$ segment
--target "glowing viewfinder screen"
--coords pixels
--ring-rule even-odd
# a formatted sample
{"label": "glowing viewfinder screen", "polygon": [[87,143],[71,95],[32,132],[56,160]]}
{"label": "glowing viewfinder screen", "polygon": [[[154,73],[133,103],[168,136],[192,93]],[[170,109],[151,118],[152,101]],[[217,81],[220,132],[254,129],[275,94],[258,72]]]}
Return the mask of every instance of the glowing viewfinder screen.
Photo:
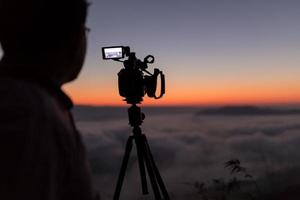
{"label": "glowing viewfinder screen", "polygon": [[104,58],[107,59],[114,59],[123,58],[123,48],[121,47],[114,47],[110,48],[104,48],[103,52],[104,54]]}

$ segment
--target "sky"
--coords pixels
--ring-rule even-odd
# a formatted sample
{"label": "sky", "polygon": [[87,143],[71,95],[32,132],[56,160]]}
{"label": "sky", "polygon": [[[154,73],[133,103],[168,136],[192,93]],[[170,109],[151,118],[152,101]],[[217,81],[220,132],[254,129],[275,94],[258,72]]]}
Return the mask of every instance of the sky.
{"label": "sky", "polygon": [[85,64],[82,72],[77,80],[68,84],[64,88],[77,104],[108,105],[125,105],[118,93],[117,74],[122,67],[121,63],[102,60],[101,48],[105,46],[121,45],[130,46],[132,51],[136,52],[138,58],[142,59],[149,54],[154,55],[156,59],[155,63],[149,66],[150,71],[157,67],[164,71],[166,78],[166,95],[160,100],[155,100],[145,97],[144,105],[212,105],[235,104],[300,104],[300,82],[298,77],[300,73],[300,1],[296,0],[184,0],[157,0],[147,1],[143,0],[111,1],[91,0],[91,3],[87,25],[91,30],[88,40],[88,50]]}

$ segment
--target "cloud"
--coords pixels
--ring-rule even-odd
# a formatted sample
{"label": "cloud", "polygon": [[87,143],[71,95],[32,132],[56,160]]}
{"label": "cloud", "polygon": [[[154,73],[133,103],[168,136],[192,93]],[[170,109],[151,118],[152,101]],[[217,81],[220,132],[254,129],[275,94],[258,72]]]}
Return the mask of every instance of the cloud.
{"label": "cloud", "polygon": [[[191,192],[191,188],[183,183],[197,181],[208,181],[214,178],[226,177],[230,174],[223,168],[226,161],[233,158],[239,158],[255,177],[264,177],[266,173],[277,172],[283,174],[291,169],[300,169],[300,132],[299,115],[286,115],[261,117],[257,116],[230,117],[220,116],[195,116],[193,112],[189,112],[149,115],[142,126],[143,131],[146,135],[154,157],[170,193],[176,196],[183,196]],[[77,124],[83,135],[91,162],[96,186],[103,195],[104,199],[112,197],[127,139],[131,133],[131,129],[128,125],[127,119],[122,119],[118,117],[102,120],[80,120]],[[123,195],[129,198],[134,198],[140,195],[140,181],[135,147],[131,155],[131,159],[128,167],[124,191]]]}

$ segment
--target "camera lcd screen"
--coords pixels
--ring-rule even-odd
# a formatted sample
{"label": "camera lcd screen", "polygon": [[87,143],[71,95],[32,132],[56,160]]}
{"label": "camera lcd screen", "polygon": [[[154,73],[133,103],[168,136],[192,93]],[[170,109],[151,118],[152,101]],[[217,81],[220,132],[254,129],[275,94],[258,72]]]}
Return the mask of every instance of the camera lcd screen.
{"label": "camera lcd screen", "polygon": [[110,47],[106,48],[103,48],[103,58],[106,59],[116,59],[123,58],[123,48],[121,47]]}

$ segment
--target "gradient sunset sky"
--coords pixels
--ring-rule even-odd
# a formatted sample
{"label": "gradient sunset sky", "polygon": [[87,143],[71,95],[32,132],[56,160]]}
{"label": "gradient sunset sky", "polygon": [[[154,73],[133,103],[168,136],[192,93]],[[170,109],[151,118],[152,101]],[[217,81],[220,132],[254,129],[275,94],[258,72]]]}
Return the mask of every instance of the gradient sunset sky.
{"label": "gradient sunset sky", "polygon": [[211,105],[234,104],[300,104],[300,0],[169,0],[153,0],[149,1],[141,0],[113,1],[92,0],[89,13],[88,26],[91,30],[88,41],[89,46],[84,69],[76,81],[68,84],[64,88],[77,104],[108,105],[125,105],[118,93],[117,82],[117,73],[122,67],[121,63],[102,60],[101,47],[119,45],[130,46],[132,51],[137,52],[137,57],[142,58],[149,54],[154,55],[156,59],[155,63],[148,68],[151,72],[154,66],[162,69],[166,76],[167,93],[163,99],[156,100],[145,98],[145,105]]}

